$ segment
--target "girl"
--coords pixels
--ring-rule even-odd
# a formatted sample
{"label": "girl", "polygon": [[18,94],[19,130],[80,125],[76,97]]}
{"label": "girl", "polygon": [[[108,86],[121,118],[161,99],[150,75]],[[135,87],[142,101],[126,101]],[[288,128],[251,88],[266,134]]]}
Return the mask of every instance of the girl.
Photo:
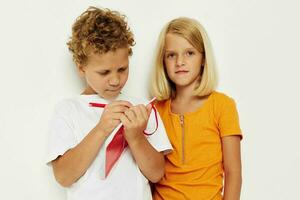
{"label": "girl", "polygon": [[242,137],[238,116],[234,100],[224,94],[215,91],[216,83],[216,75],[211,48],[205,30],[196,20],[188,18],[178,18],[169,22],[161,32],[158,43],[158,49],[155,62],[155,71],[152,82],[152,95],[157,97],[159,101],[156,106],[159,111],[174,150],[166,156],[165,174],[161,181],[155,185],[154,200],[181,200],[186,199],[199,200],[217,200],[221,199],[230,200],[238,200],[240,196],[241,184],[242,180],[241,175],[240,141]]}

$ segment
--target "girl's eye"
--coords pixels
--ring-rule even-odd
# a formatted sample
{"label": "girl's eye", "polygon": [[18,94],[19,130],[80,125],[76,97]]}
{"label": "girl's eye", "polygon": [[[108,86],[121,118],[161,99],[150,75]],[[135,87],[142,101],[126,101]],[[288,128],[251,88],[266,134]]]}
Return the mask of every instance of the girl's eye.
{"label": "girl's eye", "polygon": [[195,52],[191,51],[187,51],[186,55],[187,53],[187,56],[191,56],[195,54]]}
{"label": "girl's eye", "polygon": [[170,53],[166,55],[166,58],[171,59],[175,57],[175,54],[174,53]]}

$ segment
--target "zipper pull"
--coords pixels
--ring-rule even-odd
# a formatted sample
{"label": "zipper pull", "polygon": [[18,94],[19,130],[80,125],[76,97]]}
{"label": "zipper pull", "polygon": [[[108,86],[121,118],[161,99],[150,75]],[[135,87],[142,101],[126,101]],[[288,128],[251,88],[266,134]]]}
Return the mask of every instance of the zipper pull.
{"label": "zipper pull", "polygon": [[180,115],[180,124],[183,125],[184,123],[184,116],[182,115]]}

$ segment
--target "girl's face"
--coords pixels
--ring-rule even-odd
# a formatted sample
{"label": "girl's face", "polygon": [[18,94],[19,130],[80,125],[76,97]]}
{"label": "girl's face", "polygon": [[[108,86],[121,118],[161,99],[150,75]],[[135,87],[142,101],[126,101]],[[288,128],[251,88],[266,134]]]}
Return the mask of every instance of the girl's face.
{"label": "girl's face", "polygon": [[168,77],[175,84],[176,88],[181,87],[186,87],[191,86],[195,88],[198,83],[200,76],[200,72],[201,66],[204,61],[203,54],[196,49],[184,38],[176,34],[168,33],[166,36],[165,47],[164,62]]}
{"label": "girl's face", "polygon": [[106,53],[102,54],[93,54],[89,56],[87,64],[83,66],[79,66],[79,70],[81,74],[86,78],[87,87],[84,92],[84,94],[97,94],[105,99],[109,99],[110,100],[115,98],[119,95],[121,90],[125,84],[128,78],[129,66],[129,53],[128,48],[121,48],[114,51],[110,51]]}

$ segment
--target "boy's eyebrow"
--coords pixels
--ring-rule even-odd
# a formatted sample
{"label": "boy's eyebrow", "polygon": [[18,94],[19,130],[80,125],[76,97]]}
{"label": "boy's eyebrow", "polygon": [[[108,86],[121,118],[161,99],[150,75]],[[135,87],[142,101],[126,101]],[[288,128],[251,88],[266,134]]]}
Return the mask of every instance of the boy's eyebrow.
{"label": "boy's eyebrow", "polygon": [[[125,65],[123,65],[116,67],[116,69],[127,68],[130,66],[127,64]],[[109,72],[112,70],[110,69],[99,69],[101,70],[97,70],[97,72]]]}
{"label": "boy's eyebrow", "polygon": [[101,70],[97,70],[97,72],[109,72],[111,70],[105,69]]}

